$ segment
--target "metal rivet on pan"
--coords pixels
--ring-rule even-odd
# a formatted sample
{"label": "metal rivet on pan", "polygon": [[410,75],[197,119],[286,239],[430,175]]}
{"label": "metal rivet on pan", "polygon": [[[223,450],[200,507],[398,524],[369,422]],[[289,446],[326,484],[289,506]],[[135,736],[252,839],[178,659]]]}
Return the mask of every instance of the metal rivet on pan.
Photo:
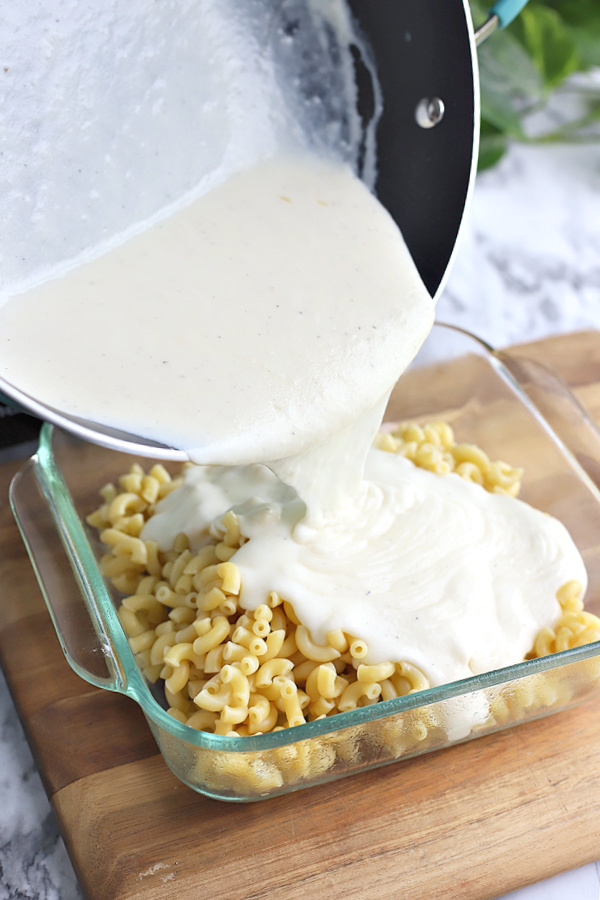
{"label": "metal rivet on pan", "polygon": [[431,128],[437,125],[442,120],[445,110],[444,102],[439,98],[435,97],[433,98],[423,98],[418,104],[415,111],[415,118],[419,126],[423,128]]}

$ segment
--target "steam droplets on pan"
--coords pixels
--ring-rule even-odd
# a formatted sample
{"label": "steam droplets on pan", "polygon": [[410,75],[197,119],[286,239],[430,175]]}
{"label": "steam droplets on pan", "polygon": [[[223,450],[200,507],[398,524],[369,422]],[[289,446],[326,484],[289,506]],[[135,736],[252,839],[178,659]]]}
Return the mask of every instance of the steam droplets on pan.
{"label": "steam droplets on pan", "polygon": [[[237,171],[282,150],[309,149],[345,160],[373,187],[375,175],[376,88],[369,122],[356,106],[355,60],[369,60],[365,42],[356,31],[343,2],[286,2],[274,7],[270,0],[252,0],[242,6],[231,1],[178,4],[176,10],[135,0],[125,6],[94,1],[83,4],[72,3],[58,22],[52,10],[40,3],[35,15],[12,7],[0,37],[7,65],[4,109],[11,126],[11,145],[0,161],[0,181],[6,201],[4,238],[0,246],[1,302],[71,268],[76,262],[97,257],[215,186]],[[117,438],[103,423],[64,419],[60,410],[40,406],[0,367],[6,393],[35,412],[112,446]],[[50,368],[61,346],[52,346],[43,364]],[[82,310],[81,325],[85,328],[90,311]]]}

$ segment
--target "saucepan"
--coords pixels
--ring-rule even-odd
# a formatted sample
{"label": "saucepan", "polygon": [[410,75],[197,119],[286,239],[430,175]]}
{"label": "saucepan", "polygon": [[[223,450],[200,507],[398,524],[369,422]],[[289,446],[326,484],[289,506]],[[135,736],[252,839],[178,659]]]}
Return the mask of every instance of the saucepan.
{"label": "saucepan", "polygon": [[[365,33],[376,60],[378,77],[384,94],[382,114],[377,127],[377,195],[398,223],[425,285],[434,297],[441,290],[449,271],[476,171],[479,139],[479,84],[476,46],[498,27],[505,28],[521,10],[527,2],[498,2],[490,11],[488,20],[475,32],[467,0],[403,0],[391,3],[385,0],[348,0],[353,12]],[[356,78],[360,86],[360,70]]]}
{"label": "saucepan", "polygon": [[[477,32],[474,28],[467,0],[347,0],[360,40],[351,46],[355,86],[354,97],[364,142],[352,162],[398,223],[423,280],[432,296],[439,295],[449,271],[475,177],[479,137],[479,93],[476,45],[497,27],[505,27],[523,7],[527,0],[499,0]],[[85,438],[108,447],[172,459],[184,458],[179,451],[85,420],[76,419],[44,405],[0,378],[0,388],[9,398],[37,416],[60,425]],[[272,4],[273,14],[280,17],[277,28],[291,35],[306,11],[327,17],[327,9],[336,5],[309,0],[287,0]],[[307,75],[300,64],[295,71],[295,81],[319,81],[314,72]],[[262,4],[255,0],[243,11],[249,15]],[[306,97],[313,91],[318,100],[318,86],[307,85]]]}

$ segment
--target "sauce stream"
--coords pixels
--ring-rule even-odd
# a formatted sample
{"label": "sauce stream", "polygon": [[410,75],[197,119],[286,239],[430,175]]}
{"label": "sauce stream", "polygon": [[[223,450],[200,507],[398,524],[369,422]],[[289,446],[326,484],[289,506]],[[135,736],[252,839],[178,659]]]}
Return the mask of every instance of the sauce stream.
{"label": "sauce stream", "polygon": [[242,573],[241,605],[254,609],[273,589],[290,601],[317,641],[337,627],[368,642],[368,662],[408,660],[418,666],[435,685],[522,660],[540,629],[558,619],[557,589],[571,578],[586,584],[585,568],[571,538],[560,523],[511,498],[489,494],[453,475],[441,478],[392,455],[369,449],[382,417],[389,392],[426,337],[433,320],[433,305],[394,221],[345,164],[304,157],[277,156],[237,174],[205,196],[117,248],[11,300],[0,311],[0,360],[5,378],[52,406],[182,448],[202,467],[190,467],[184,485],[165,499],[143,533],[167,549],[180,530],[196,540],[204,527],[233,507],[249,540],[234,557]]}

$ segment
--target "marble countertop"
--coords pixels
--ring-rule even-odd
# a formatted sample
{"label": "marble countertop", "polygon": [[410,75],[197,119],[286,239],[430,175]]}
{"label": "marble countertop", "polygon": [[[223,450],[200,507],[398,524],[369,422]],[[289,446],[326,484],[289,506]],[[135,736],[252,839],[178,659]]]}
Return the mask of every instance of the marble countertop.
{"label": "marble countertop", "polygon": [[[437,319],[463,326],[497,347],[584,328],[600,328],[600,146],[583,147],[533,146],[515,147],[496,169],[479,176],[451,276],[438,304]],[[9,694],[0,671],[0,900],[75,900],[82,896]],[[508,895],[515,900],[599,900],[600,863],[595,863]]]}

